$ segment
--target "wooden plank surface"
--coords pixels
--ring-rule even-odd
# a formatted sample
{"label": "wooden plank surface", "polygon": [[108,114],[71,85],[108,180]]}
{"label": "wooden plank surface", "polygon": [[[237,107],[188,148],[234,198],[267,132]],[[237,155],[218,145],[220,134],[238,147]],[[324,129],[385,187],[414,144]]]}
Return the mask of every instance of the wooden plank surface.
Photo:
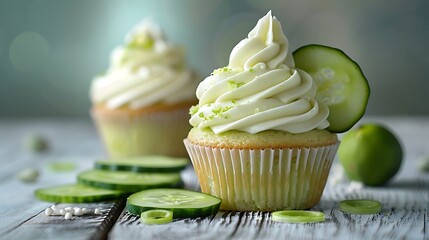
{"label": "wooden plank surface", "polygon": [[[89,121],[49,121],[43,120],[29,121],[20,120],[16,121],[0,121],[0,163],[3,167],[0,170],[0,239],[104,239],[124,207],[124,201],[92,204],[58,204],[59,209],[69,206],[77,206],[91,209],[100,208],[102,215],[86,215],[68,220],[61,216],[46,216],[44,210],[53,204],[39,201],[34,196],[34,189],[65,183],[71,183],[75,182],[76,173],[85,169],[91,168],[94,160],[104,156],[103,149],[96,136],[95,131]],[[42,135],[49,142],[49,150],[41,153],[36,153],[28,150],[25,146],[25,140],[32,134]],[[25,168],[32,168],[40,170],[40,177],[36,183],[25,183],[18,180],[15,175]],[[49,171],[49,164],[59,162],[74,163],[75,170],[64,172]]]}
{"label": "wooden plank surface", "polygon": [[[417,162],[423,155],[429,155],[429,118],[370,118],[362,122],[381,122],[393,130],[401,139],[406,153],[403,166],[397,176],[392,183],[383,188],[365,187],[358,189],[352,188],[348,180],[335,184],[331,176],[329,180],[320,203],[311,210],[321,211],[325,213],[326,221],[322,223],[304,224],[290,224],[273,222],[270,218],[270,213],[252,212],[219,212],[215,217],[200,219],[189,219],[177,220],[170,224],[153,226],[141,224],[136,216],[132,216],[124,211],[109,235],[112,239],[136,239],[144,237],[148,239],[429,239],[428,229],[429,221],[428,216],[429,194],[429,174],[420,173],[417,169]],[[381,214],[371,215],[352,215],[341,212],[338,205],[340,200],[366,198],[377,200],[383,203],[383,208]],[[332,170],[339,169],[336,161]],[[198,186],[197,182],[189,184],[193,187]],[[189,177],[190,180],[196,181],[196,177]],[[194,174],[192,171],[186,174]]]}
{"label": "wooden plank surface", "polygon": [[[348,182],[332,186],[328,185],[320,203],[311,210],[321,211],[325,213],[326,221],[322,223],[304,224],[290,224],[273,222],[270,218],[270,213],[254,212],[219,212],[215,217],[200,219],[189,219],[177,220],[170,224],[153,226],[141,224],[137,216],[130,215],[124,211],[110,234],[111,239],[136,239],[144,237],[148,239],[273,239],[394,239],[428,239],[427,227],[429,223],[428,216],[429,192],[429,179],[425,176],[418,176],[415,184],[409,185],[405,182],[398,181],[390,186],[383,188],[366,187],[358,190],[350,190]],[[341,212],[338,205],[339,201],[346,199],[362,199],[362,198],[378,200],[384,204],[381,214],[369,215],[352,215]]]}
{"label": "wooden plank surface", "polygon": [[[105,156],[104,150],[90,121],[84,120],[0,120],[0,203],[0,239],[103,239],[107,237],[111,239],[277,239],[291,238],[298,239],[429,239],[428,227],[429,223],[428,209],[429,201],[429,174],[420,173],[417,169],[418,161],[424,156],[429,155],[429,117],[385,117],[383,118],[370,118],[363,120],[381,122],[393,130],[401,139],[405,152],[404,162],[399,173],[388,186],[380,188],[365,187],[361,188],[352,188],[347,180],[336,182],[333,177],[335,173],[331,174],[321,202],[312,210],[323,211],[326,215],[326,222],[311,224],[287,224],[270,221],[270,213],[252,212],[219,212],[216,216],[199,219],[181,219],[165,225],[148,226],[140,223],[138,217],[130,215],[123,210],[123,202],[103,203],[84,205],[91,208],[100,207],[103,215],[82,216],[67,220],[61,217],[44,216],[44,209],[52,205],[35,199],[32,193],[36,188],[75,181],[76,173],[91,167],[94,160]],[[383,203],[382,213],[374,215],[349,215],[338,210],[338,203],[341,199],[368,198],[379,200]],[[36,154],[23,149],[23,141],[29,133],[38,133],[43,135],[49,140],[51,147],[46,153]],[[22,183],[15,178],[15,174],[26,167],[34,167],[39,169],[41,173],[39,180],[34,184]],[[49,163],[63,161],[76,163],[76,169],[69,172],[51,172],[47,167]],[[191,167],[181,174],[188,189],[198,189],[198,183]],[[337,164],[331,170],[337,169]]]}

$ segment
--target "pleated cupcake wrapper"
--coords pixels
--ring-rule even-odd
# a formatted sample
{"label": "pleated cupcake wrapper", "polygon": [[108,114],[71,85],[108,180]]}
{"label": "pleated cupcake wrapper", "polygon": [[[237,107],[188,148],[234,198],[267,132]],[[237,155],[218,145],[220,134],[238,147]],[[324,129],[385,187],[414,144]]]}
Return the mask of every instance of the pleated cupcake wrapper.
{"label": "pleated cupcake wrapper", "polygon": [[187,110],[179,109],[175,111],[171,111],[147,113],[143,113],[139,115],[133,115],[124,113],[118,114],[112,114],[100,112],[93,110],[91,114],[110,157],[124,157],[153,154],[157,154],[175,156],[186,156],[186,150],[183,145],[182,141],[191,128],[188,122],[189,116]]}
{"label": "pleated cupcake wrapper", "polygon": [[221,209],[227,210],[250,211],[272,211],[288,209],[309,209],[318,203],[323,192],[331,165],[340,143],[323,147],[311,148],[255,149],[233,149],[208,147],[192,144],[185,138],[184,142],[200,183],[202,192],[222,198]]}

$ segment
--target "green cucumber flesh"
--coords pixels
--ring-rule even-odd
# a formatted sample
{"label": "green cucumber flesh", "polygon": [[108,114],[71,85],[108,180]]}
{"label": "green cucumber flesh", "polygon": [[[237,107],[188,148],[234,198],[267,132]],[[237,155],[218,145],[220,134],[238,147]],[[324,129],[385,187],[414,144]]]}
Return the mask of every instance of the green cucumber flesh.
{"label": "green cucumber flesh", "polygon": [[376,214],[380,212],[382,208],[382,206],[380,202],[374,200],[364,199],[353,199],[351,200],[344,200],[340,202],[340,210],[347,213],[354,214]]}
{"label": "green cucumber flesh", "polygon": [[147,224],[165,224],[173,221],[173,212],[169,210],[159,209],[152,209],[154,210],[149,210],[142,213],[140,219],[142,223]]}
{"label": "green cucumber flesh", "polygon": [[37,189],[35,192],[35,196],[40,200],[48,202],[76,203],[88,203],[106,201],[119,199],[127,195],[123,192],[116,190],[103,189],[79,184],[67,184],[65,185],[61,185],[45,188]]}
{"label": "green cucumber flesh", "polygon": [[133,214],[140,216],[142,212],[154,209],[163,209],[173,211],[173,218],[189,218],[204,217],[216,214],[218,211],[221,203],[221,199],[207,194],[181,189],[166,189],[161,188],[159,189],[154,189],[144,190],[133,194],[128,197],[126,207],[127,211]]}
{"label": "green cucumber flesh", "polygon": [[272,217],[271,215],[272,220],[277,222],[296,223],[306,223],[321,222],[325,221],[325,214],[322,212],[315,211],[297,210],[284,210],[282,211],[278,211],[272,212]]}
{"label": "green cucumber flesh", "polygon": [[342,51],[338,49],[326,46],[318,45],[307,45],[296,50],[293,54],[296,67],[305,71],[311,75],[315,81],[318,87],[317,99],[325,103],[328,107],[330,112],[328,119],[330,123],[328,130],[332,132],[339,133],[349,130],[364,115],[370,94],[370,88],[367,80],[358,64],[349,57]]}
{"label": "green cucumber flesh", "polygon": [[145,172],[159,172],[157,173],[166,172],[178,172],[184,169],[189,165],[190,161],[185,158],[176,158],[164,156],[141,156],[143,157],[122,158],[118,158],[106,160],[96,161],[95,164],[95,168],[98,169],[117,171],[122,171]]}
{"label": "green cucumber flesh", "polygon": [[117,190],[130,193],[137,192],[145,189],[165,187],[179,187],[184,186],[179,173],[140,173],[125,171],[92,170],[88,170],[79,174],[77,178],[79,183],[95,187]]}

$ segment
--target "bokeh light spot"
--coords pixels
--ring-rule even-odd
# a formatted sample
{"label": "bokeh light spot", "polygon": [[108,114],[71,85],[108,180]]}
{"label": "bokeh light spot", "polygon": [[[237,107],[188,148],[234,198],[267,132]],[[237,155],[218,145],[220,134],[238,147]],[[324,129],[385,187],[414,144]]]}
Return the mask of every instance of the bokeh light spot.
{"label": "bokeh light spot", "polygon": [[23,32],[14,38],[11,44],[9,51],[10,60],[13,66],[19,71],[28,73],[41,72],[45,64],[48,59],[50,50],[49,45],[46,39],[40,34],[36,32]]}

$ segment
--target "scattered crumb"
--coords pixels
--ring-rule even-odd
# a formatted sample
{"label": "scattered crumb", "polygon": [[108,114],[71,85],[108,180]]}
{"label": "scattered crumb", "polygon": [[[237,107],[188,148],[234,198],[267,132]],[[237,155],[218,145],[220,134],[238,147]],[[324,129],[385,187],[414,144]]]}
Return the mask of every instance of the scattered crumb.
{"label": "scattered crumb", "polygon": [[427,156],[423,156],[420,160],[419,165],[419,170],[423,172],[428,172],[429,174],[429,155],[425,155]]}
{"label": "scattered crumb", "polygon": [[69,212],[67,212],[64,217],[66,220],[67,218],[67,220],[72,218],[73,216],[73,214]]}
{"label": "scattered crumb", "polygon": [[37,153],[43,152],[49,149],[49,145],[47,139],[44,137],[38,134],[29,134],[31,135],[27,135],[24,140],[25,149],[32,152]]}
{"label": "scattered crumb", "polygon": [[46,208],[45,211],[45,215],[48,216],[52,215],[54,212],[55,211],[51,208]]}
{"label": "scattered crumb", "polygon": [[59,208],[57,207],[59,206],[53,205],[49,208],[45,209],[45,215],[48,216],[64,216],[64,218],[68,220],[73,218],[73,216],[93,215],[99,215],[103,214],[100,208],[90,209],[86,208],[74,207]]}
{"label": "scattered crumb", "polygon": [[27,168],[22,170],[17,174],[17,178],[21,181],[24,182],[28,182],[28,183],[32,182],[36,182],[39,176],[39,172],[37,169],[33,168]]}
{"label": "scattered crumb", "polygon": [[101,214],[101,210],[99,208],[95,208],[94,213],[94,214],[99,215]]}

